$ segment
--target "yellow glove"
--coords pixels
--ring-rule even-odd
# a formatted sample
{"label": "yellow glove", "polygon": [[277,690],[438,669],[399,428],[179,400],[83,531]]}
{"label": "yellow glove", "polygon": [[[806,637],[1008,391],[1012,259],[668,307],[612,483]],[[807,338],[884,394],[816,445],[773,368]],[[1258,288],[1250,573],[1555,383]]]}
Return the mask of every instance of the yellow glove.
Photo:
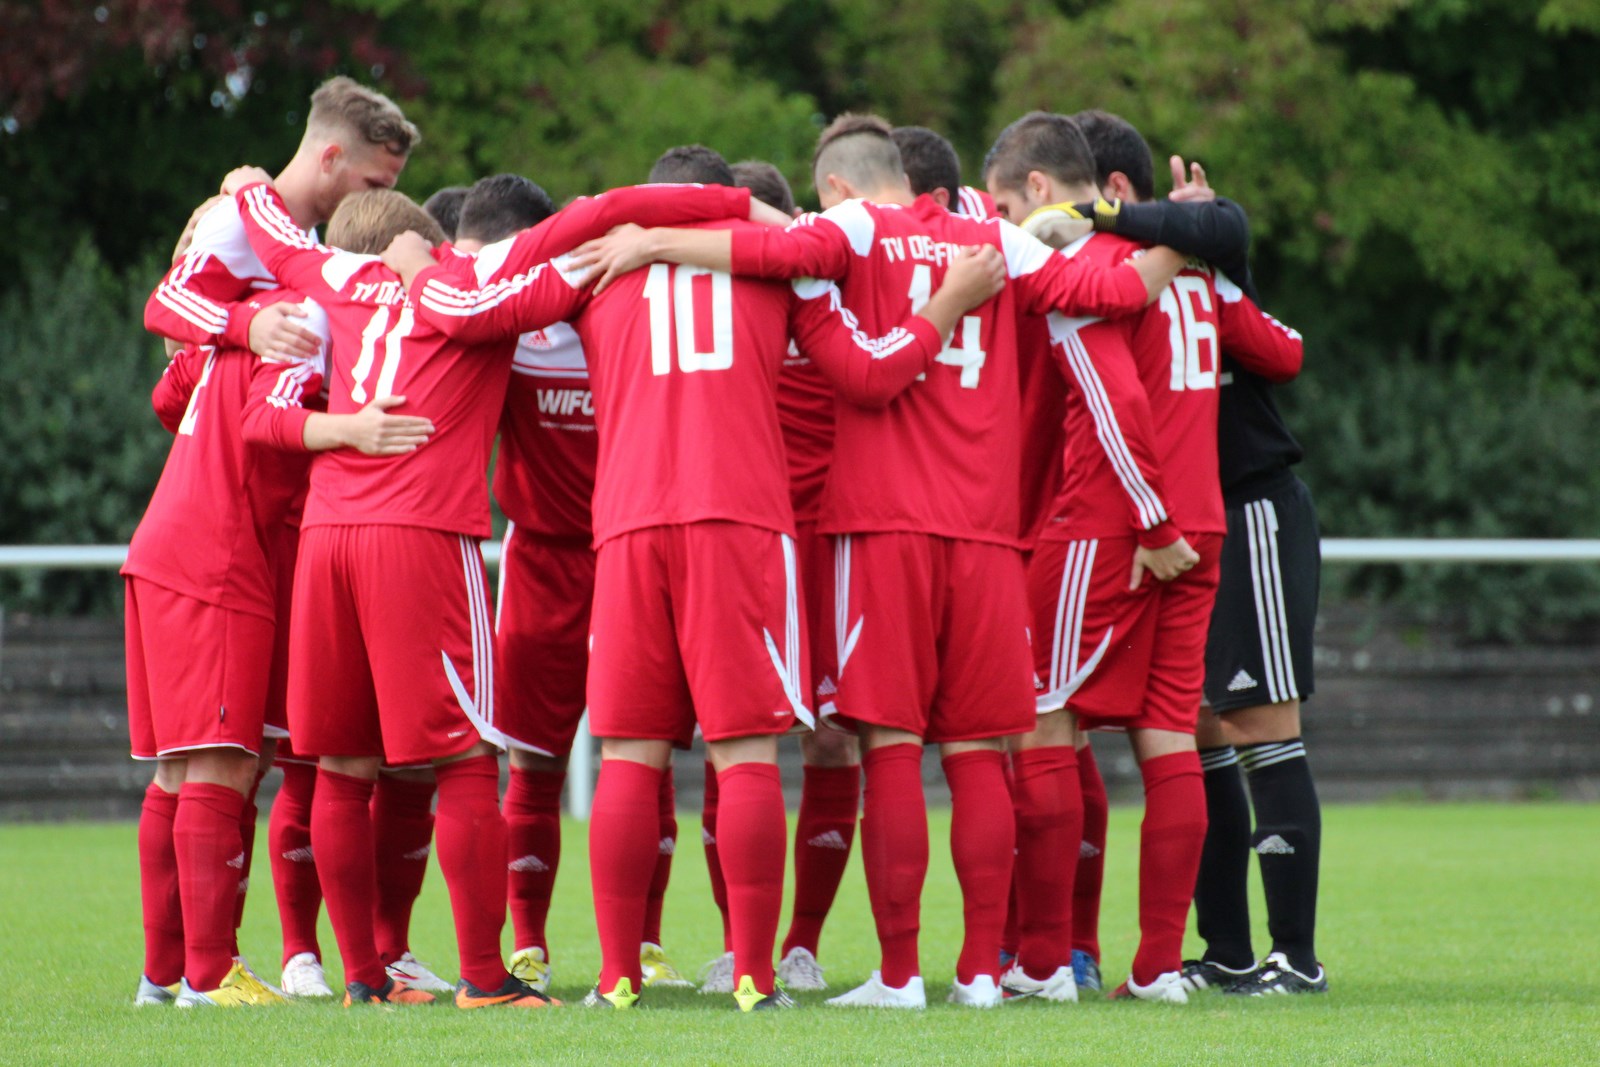
{"label": "yellow glove", "polygon": [[1084,216],[1073,203],[1059,203],[1040,207],[1023,220],[1021,228],[1053,248],[1062,249],[1094,231],[1094,221]]}

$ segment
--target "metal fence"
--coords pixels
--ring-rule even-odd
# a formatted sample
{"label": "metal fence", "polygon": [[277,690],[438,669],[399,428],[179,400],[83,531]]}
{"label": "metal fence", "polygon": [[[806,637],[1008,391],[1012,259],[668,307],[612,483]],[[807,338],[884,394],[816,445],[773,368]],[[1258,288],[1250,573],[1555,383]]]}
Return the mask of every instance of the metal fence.
{"label": "metal fence", "polygon": [[[1330,538],[1322,540],[1322,558],[1326,563],[1349,564],[1452,563],[1503,564],[1600,563],[1600,539],[1499,539],[1358,539]],[[33,569],[118,569],[127,558],[126,544],[59,546],[0,546],[0,570]],[[568,809],[575,818],[586,819],[591,808],[595,752],[585,716],[572,750],[568,778]],[[487,567],[497,569],[501,555],[501,543],[492,540],[481,545]]]}

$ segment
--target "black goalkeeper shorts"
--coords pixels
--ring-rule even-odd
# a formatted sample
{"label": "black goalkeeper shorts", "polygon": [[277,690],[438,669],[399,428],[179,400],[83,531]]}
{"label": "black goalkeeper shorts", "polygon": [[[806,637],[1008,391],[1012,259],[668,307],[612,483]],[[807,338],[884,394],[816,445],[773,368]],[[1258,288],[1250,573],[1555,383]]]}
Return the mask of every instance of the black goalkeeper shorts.
{"label": "black goalkeeper shorts", "polygon": [[1209,628],[1204,689],[1207,703],[1218,713],[1294,699],[1304,700],[1313,693],[1313,636],[1319,596],[1321,555],[1317,516],[1309,489],[1294,476],[1278,491],[1227,509],[1228,533],[1222,550],[1220,584]]}

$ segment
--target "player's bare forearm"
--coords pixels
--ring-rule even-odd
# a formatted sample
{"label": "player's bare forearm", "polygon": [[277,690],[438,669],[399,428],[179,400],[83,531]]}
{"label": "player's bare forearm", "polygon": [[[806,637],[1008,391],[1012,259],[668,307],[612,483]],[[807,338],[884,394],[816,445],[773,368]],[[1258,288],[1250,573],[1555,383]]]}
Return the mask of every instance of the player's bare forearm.
{"label": "player's bare forearm", "polygon": [[372,456],[395,456],[415,451],[427,442],[434,429],[432,422],[425,417],[390,415],[387,410],[405,402],[404,396],[391,396],[375,400],[356,413],[339,415],[313,412],[307,417],[303,429],[303,443],[306,451],[325,451],[347,447]]}
{"label": "player's bare forearm", "polygon": [[619,277],[654,261],[691,265],[726,272],[731,269],[731,235],[728,231],[661,228],[646,229],[624,224],[603,237],[587,242],[574,251],[571,257],[571,269],[587,270],[596,293],[602,291]]}
{"label": "player's bare forearm", "polygon": [[1166,246],[1155,246],[1131,261],[1146,287],[1148,303],[1154,302],[1162,291],[1174,280],[1187,262],[1186,258],[1175,250]]}
{"label": "player's bare forearm", "polygon": [[964,250],[954,258],[939,289],[918,313],[938,330],[941,337],[949,337],[955,330],[964,315],[997,295],[1005,285],[1006,269],[1005,259],[998,249],[991,246]]}

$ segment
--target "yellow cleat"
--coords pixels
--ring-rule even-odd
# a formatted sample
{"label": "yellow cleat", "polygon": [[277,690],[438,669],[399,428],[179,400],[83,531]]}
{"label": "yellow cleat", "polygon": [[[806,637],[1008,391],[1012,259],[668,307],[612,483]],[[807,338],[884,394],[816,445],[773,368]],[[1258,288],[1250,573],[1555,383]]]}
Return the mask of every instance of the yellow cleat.
{"label": "yellow cleat", "polygon": [[509,970],[512,975],[540,992],[548,992],[551,974],[551,966],[544,948],[531,947],[515,951],[510,958]]}
{"label": "yellow cleat", "polygon": [[176,1006],[181,1008],[210,1007],[274,1006],[289,1003],[288,999],[253,973],[242,959],[237,958],[217,989],[203,992],[195,990],[183,978],[176,999]]}
{"label": "yellow cleat", "polygon": [[640,961],[643,987],[678,988],[692,988],[694,984],[679,971],[666,955],[663,948],[659,944],[644,942],[641,946]]}
{"label": "yellow cleat", "polygon": [[602,993],[597,985],[585,998],[583,1002],[584,1007],[607,1008],[622,1010],[631,1008],[640,999],[638,994],[633,992],[631,982],[626,978],[620,978],[611,992]]}
{"label": "yellow cleat", "polygon": [[774,991],[770,994],[764,994],[758,991],[751,976],[745,975],[740,978],[733,995],[742,1013],[779,1009],[790,1009],[796,1007],[796,1002],[786,994],[782,988],[775,985]]}

